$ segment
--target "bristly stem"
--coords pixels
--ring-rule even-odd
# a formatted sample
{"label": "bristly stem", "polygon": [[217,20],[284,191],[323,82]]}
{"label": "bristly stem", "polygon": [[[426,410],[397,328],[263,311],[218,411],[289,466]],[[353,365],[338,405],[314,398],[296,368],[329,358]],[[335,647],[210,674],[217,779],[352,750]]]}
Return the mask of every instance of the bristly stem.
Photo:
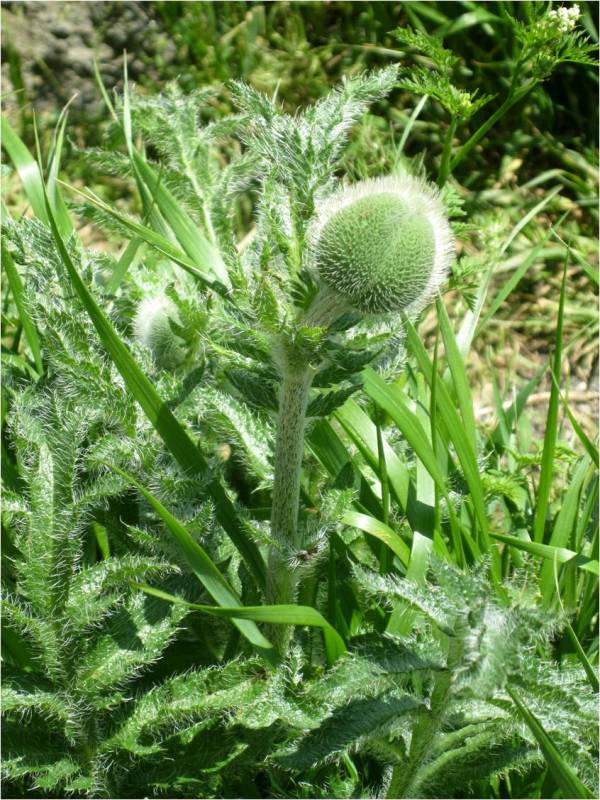
{"label": "bristly stem", "polygon": [[[282,366],[282,376],[275,450],[274,481],[272,497],[271,528],[272,545],[269,553],[266,600],[268,604],[284,604],[294,602],[294,575],[289,563],[289,558],[299,547],[298,519],[302,461],[304,449],[304,435],[308,398],[314,372],[307,364],[293,364],[291,359],[287,358]],[[289,634],[282,626],[276,626],[270,633],[273,641],[281,649]]]}
{"label": "bristly stem", "polygon": [[[290,559],[301,547],[301,539],[298,528],[299,505],[307,405],[310,390],[315,372],[307,352],[290,341],[281,340],[275,343],[276,360],[281,378],[275,451],[271,517],[271,545],[269,554],[266,593],[266,604],[286,604],[294,602],[295,584],[294,571],[290,564]],[[331,290],[324,287],[317,295],[301,320],[302,327],[326,327],[339,316],[348,311],[347,301]],[[290,635],[290,629],[285,626],[275,625],[268,632],[269,637],[279,652],[284,652]]]}

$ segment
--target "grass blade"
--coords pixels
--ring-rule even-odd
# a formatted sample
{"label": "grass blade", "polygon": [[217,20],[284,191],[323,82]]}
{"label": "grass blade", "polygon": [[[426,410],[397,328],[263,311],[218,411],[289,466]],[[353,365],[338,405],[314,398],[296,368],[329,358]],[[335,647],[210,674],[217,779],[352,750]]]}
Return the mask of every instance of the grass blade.
{"label": "grass blade", "polygon": [[476,331],[476,336],[483,330],[489,321],[493,318],[500,307],[516,287],[532,265],[535,263],[540,253],[549,239],[549,234],[530,251],[516,270],[512,273],[510,277],[502,286],[495,297],[490,306],[479,322]]}
{"label": "grass blade", "polygon": [[438,31],[437,36],[444,37],[453,35],[474,26],[492,22],[496,25],[508,24],[508,21],[492,13],[488,9],[482,8],[478,8],[475,10],[466,12],[454,19],[449,24],[444,26]]}
{"label": "grass blade", "polygon": [[597,674],[589,660],[574,630],[569,622],[567,621],[565,628],[568,638],[573,646],[575,652],[585,671],[590,685],[595,692],[598,693],[600,689],[600,683]]}
{"label": "grass blade", "polygon": [[412,113],[405,127],[401,138],[395,153],[395,162],[396,166],[400,166],[401,162],[401,159],[404,149],[406,143],[413,127],[429,96],[425,94],[419,101]]}
{"label": "grass blade", "polygon": [[[137,151],[133,143],[133,134],[127,64],[125,59],[124,66],[123,114],[121,126],[136,182],[141,196],[145,211],[149,216],[149,220],[156,233],[165,238],[167,233],[165,225],[171,230],[180,248],[202,271],[215,276],[220,283],[229,286],[229,280],[227,270],[219,249],[203,234],[199,225],[191,218],[161,181],[145,158]],[[118,123],[116,112],[108,96],[98,69],[95,63],[95,75],[107,107]]]}
{"label": "grass blade", "polygon": [[85,192],[63,183],[72,191],[83,196],[87,201],[115,219],[135,236],[150,245],[163,255],[174,262],[215,291],[223,295],[227,295],[227,288],[215,279],[214,273],[205,270],[196,262],[192,260],[182,251],[161,234],[142,224],[125,216],[93,194],[90,190]]}
{"label": "grass blade", "polygon": [[521,539],[510,535],[494,533],[490,533],[491,538],[521,550],[532,554],[542,558],[561,563],[567,563],[572,561],[581,569],[588,571],[595,575],[599,575],[599,564],[597,560],[563,547],[557,547],[549,545]]}
{"label": "grass blade", "polygon": [[[372,469],[378,474],[379,468],[379,450],[377,438],[377,427],[370,418],[360,407],[356,402],[350,399],[340,408],[336,410],[334,416],[357,447],[363,457]],[[407,471],[394,451],[382,436],[383,451],[389,483],[396,499],[402,510],[407,510],[409,490],[409,480]]]}
{"label": "grass blade", "polygon": [[436,300],[436,304],[442,337],[444,344],[446,358],[452,378],[457,400],[465,430],[474,454],[477,452],[476,433],[476,424],[473,409],[473,402],[466,373],[465,366],[462,358],[444,305],[439,296]]}
{"label": "grass blade", "polygon": [[343,639],[324,617],[315,609],[309,606],[283,605],[248,606],[236,608],[214,607],[190,603],[167,593],[144,584],[132,584],[144,592],[174,603],[178,603],[211,615],[240,620],[251,620],[255,622],[263,622],[271,625],[275,624],[318,627],[323,630],[327,658],[330,665],[347,652]]}
{"label": "grass blade", "polygon": [[352,511],[348,511],[341,520],[343,524],[356,528],[368,534],[377,538],[388,546],[407,568],[410,560],[410,551],[408,547],[396,531],[384,523],[368,515]]}
{"label": "grass blade", "polygon": [[[382,521],[387,527],[389,522],[390,506],[390,500],[389,481],[384,448],[384,439],[382,429],[385,419],[385,414],[378,413],[375,420],[377,441],[378,459],[378,476],[380,481],[381,491],[382,517]],[[383,573],[389,571],[389,550],[383,542],[380,552],[380,571]]]}
{"label": "grass blade", "polygon": [[317,421],[308,436],[308,444],[311,451],[335,482],[342,481],[344,485],[358,486],[358,497],[354,504],[361,509],[376,515],[382,513],[379,501],[368,482],[362,474],[357,464],[351,456],[335,430],[327,420],[322,419]]}
{"label": "grass blade", "polygon": [[[436,520],[436,495],[436,485],[427,469],[420,459],[416,459],[415,492],[416,496],[412,511],[416,523],[413,530],[428,537],[433,541],[435,536]],[[432,421],[429,413],[430,399],[424,378],[420,373],[416,375],[417,390],[415,414],[421,424],[435,455],[434,439],[432,435]],[[437,460],[442,475],[445,466]]]}
{"label": "grass blade", "polygon": [[[561,508],[557,516],[548,545],[554,547],[565,547],[571,542],[579,507],[581,492],[590,464],[585,456],[579,464],[563,496]],[[554,587],[553,564],[546,562],[542,567],[539,579],[540,589],[546,603],[550,604],[554,596]]]}
{"label": "grass blade", "polygon": [[[460,352],[465,358],[469,351],[477,330],[480,316],[488,291],[492,275],[497,263],[496,258],[492,258],[488,269],[478,291],[473,312],[469,309],[465,314],[463,322],[456,338]],[[508,236],[498,251],[498,257],[503,255],[508,249],[516,237],[525,227],[561,190],[562,186],[556,186],[547,193],[542,200],[527,212],[511,230]]]}
{"label": "grass blade", "polygon": [[566,620],[565,629],[567,637],[573,646],[574,650],[584,669],[591,687],[597,694],[600,689],[600,684],[597,673],[588,658],[578,638],[567,617],[562,600],[560,590],[556,560],[553,565],[553,575],[557,599],[562,612]]}
{"label": "grass blade", "polygon": [[[118,118],[113,104],[110,99],[100,73],[97,60],[94,58],[93,62],[95,78],[104,101],[115,123],[118,123]],[[126,65],[126,58],[125,63]]]}
{"label": "grass blade", "polygon": [[23,300],[23,283],[10,253],[5,245],[3,240],[1,244],[2,265],[5,267],[10,288],[17,308],[24,333],[31,350],[37,372],[42,375],[44,371],[39,340],[36,328],[28,313]]}
{"label": "grass blade", "polygon": [[[570,254],[582,268],[586,274],[597,286],[600,285],[600,274],[597,268],[588,262],[580,252],[576,248],[569,245],[561,238],[557,231],[558,223],[551,228],[551,233],[555,239],[561,243],[564,247],[569,249]],[[593,176],[596,181],[598,176]]]}
{"label": "grass blade", "polygon": [[[429,473],[447,502],[448,513],[454,536],[458,535],[458,531],[462,530],[447,491],[445,480],[438,463],[436,455],[430,443],[427,435],[417,416],[408,409],[403,393],[398,386],[386,384],[373,370],[368,369],[363,372],[365,392],[386,412],[397,426],[425,468]],[[468,540],[469,545],[476,553],[480,553],[473,542]],[[440,546],[444,546],[443,540],[439,539]],[[462,531],[463,535],[467,536],[466,531]]]}
{"label": "grass blade", "polygon": [[[536,500],[536,504],[533,528],[533,537],[536,542],[542,542],[544,537],[546,518],[550,494],[554,463],[554,457],[558,428],[558,415],[559,393],[556,382],[552,384],[545,429],[540,476]],[[569,259],[566,257],[560,293],[555,349],[552,371],[555,376],[559,376],[561,367],[564,312],[566,289],[567,270]]]}
{"label": "grass blade", "polygon": [[229,281],[226,267],[219,251],[202,233],[199,225],[190,218],[183,210],[174,197],[159,180],[154,171],[140,155],[134,150],[132,154],[132,162],[135,170],[145,184],[157,206],[173,232],[182,250],[196,263],[202,265],[203,270],[214,274],[221,283],[228,285]]}
{"label": "grass blade", "polygon": [[68,112],[70,101],[62,110],[56,127],[52,152],[49,164],[47,182],[47,190],[51,205],[54,210],[58,227],[63,237],[67,237],[73,232],[73,227],[67,207],[62,197],[57,183]]}
{"label": "grass blade", "polygon": [[92,522],[92,528],[97,545],[103,559],[107,559],[111,556],[110,549],[110,544],[106,527],[97,522]]}
{"label": "grass blade", "polygon": [[408,408],[403,394],[399,387],[392,385],[387,385],[373,370],[364,370],[364,390],[371,399],[386,412],[398,427],[441,490],[445,492],[444,481],[436,458],[426,434],[421,424],[417,418]]}
{"label": "grass blade", "polygon": [[600,467],[598,447],[590,440],[572,413],[566,399],[562,394],[555,375],[551,371],[551,377],[560,397],[565,412],[572,426],[574,431],[588,454],[594,463],[596,468]]}
{"label": "grass blade", "polygon": [[529,710],[513,689],[507,687],[507,691],[519,711],[521,716],[531,731],[538,743],[550,770],[555,779],[567,798],[593,798],[592,794],[566,761],[535,715]]}
{"label": "grass blade", "polygon": [[408,580],[416,581],[416,583],[423,584],[426,576],[430,558],[433,549],[432,544],[432,540],[415,531],[413,535],[409,567],[406,576]]}
{"label": "grass blade", "polygon": [[[113,465],[106,464],[110,468],[134,486],[152,506],[161,518],[167,528],[179,545],[191,569],[208,592],[219,605],[227,608],[241,606],[240,600],[205,550],[194,539],[184,525],[171,514],[158,500],[128,473]],[[254,623],[246,621],[242,618],[232,618],[233,623],[255,648],[271,663],[275,662],[274,650],[272,645],[263,635]]]}
{"label": "grass blade", "polygon": [[[546,366],[543,366],[518,393],[513,403],[503,414],[505,427],[509,432],[513,430],[517,424],[529,397],[539,384],[546,370]],[[504,452],[509,441],[504,438],[500,421],[490,436],[490,439],[496,449],[500,452]]]}
{"label": "grass blade", "polygon": [[[20,138],[12,128],[6,118],[2,115],[1,122],[1,134],[2,144],[5,148],[19,175],[34,215],[45,224],[49,224],[48,216],[46,208],[46,197],[42,174],[40,169],[41,159],[39,165]],[[73,226],[63,199],[58,190],[56,176],[58,169],[58,163],[66,121],[66,116],[63,111],[59,120],[56,136],[56,145],[50,167],[49,186],[49,202],[55,216],[57,226],[63,236],[67,236],[73,232]]]}
{"label": "grass blade", "polygon": [[96,77],[106,104],[116,123],[121,129],[129,157],[132,162],[132,171],[135,179],[142,203],[144,218],[155,232],[174,244],[169,228],[160,213],[133,163],[133,154],[134,150],[132,128],[129,85],[128,76],[127,61],[125,57],[123,65],[123,84],[122,121],[120,121],[113,106],[110,101],[98,70],[96,70]]}
{"label": "grass blade", "polygon": [[559,185],[554,187],[546,193],[544,195],[543,199],[528,211],[511,230],[507,238],[502,245],[500,249],[500,255],[504,254],[517,236],[528,224],[531,220],[535,218],[550,201],[561,191],[562,187]]}
{"label": "grass blade", "polygon": [[138,261],[142,252],[141,247],[143,243],[140,238],[136,237],[130,240],[118,261],[107,285],[107,292],[112,293],[116,292],[130,266]]}
{"label": "grass blade", "polygon": [[48,217],[45,204],[43,184],[39,166],[27,148],[3,115],[1,121],[1,131],[2,145],[6,150],[17,171],[34,214],[44,223],[48,225]]}
{"label": "grass blade", "polygon": [[[367,369],[364,373],[364,388],[366,393],[385,410],[398,426],[417,454],[442,492],[447,497],[445,483],[437,462],[437,458],[419,421],[407,408],[403,394],[397,386],[388,386],[373,370]],[[489,550],[488,524],[485,507],[485,499],[476,457],[458,414],[452,404],[449,394],[442,381],[438,381],[436,387],[437,407],[450,439],[453,443],[469,488],[474,511],[480,528],[484,549]],[[420,341],[417,356],[421,368],[430,387],[433,379],[431,363]],[[413,327],[407,321],[407,331],[412,330],[414,339],[418,339]]]}

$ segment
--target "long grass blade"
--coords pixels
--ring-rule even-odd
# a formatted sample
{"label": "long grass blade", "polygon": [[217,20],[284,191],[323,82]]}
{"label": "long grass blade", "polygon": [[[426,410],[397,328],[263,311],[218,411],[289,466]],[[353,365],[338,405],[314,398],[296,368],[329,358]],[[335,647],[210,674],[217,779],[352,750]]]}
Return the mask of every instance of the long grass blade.
{"label": "long grass blade", "polygon": [[94,206],[115,219],[135,236],[150,245],[160,253],[181,267],[215,291],[223,295],[227,296],[227,289],[221,282],[216,279],[215,275],[190,258],[181,250],[161,234],[143,224],[131,219],[100,199],[89,190],[85,192],[61,182],[67,188],[83,197]]}
{"label": "long grass blade", "polygon": [[43,365],[40,344],[36,328],[26,309],[23,296],[23,283],[15,265],[11,255],[3,240],[1,246],[2,264],[6,270],[9,286],[11,290],[23,329],[27,341],[31,350],[37,372],[41,375],[43,374]]}
{"label": "long grass blade", "polygon": [[[579,508],[581,491],[591,463],[584,457],[579,464],[563,496],[561,508],[557,516],[548,545],[557,548],[566,548],[573,539],[573,534]],[[546,603],[550,604],[554,596],[554,589],[553,564],[546,562],[542,567],[539,579],[540,589]]]}
{"label": "long grass blade", "polygon": [[581,569],[590,572],[595,575],[599,575],[599,565],[598,560],[592,558],[563,547],[557,547],[521,539],[517,537],[505,534],[491,533],[490,537],[503,543],[545,559],[554,560],[560,563],[567,563],[572,562]]}
{"label": "long grass blade", "polygon": [[556,376],[551,371],[551,377],[559,394],[565,412],[576,434],[584,448],[594,463],[596,468],[600,467],[599,449],[589,438],[571,411],[567,400],[561,393]]}
{"label": "long grass blade", "polygon": [[[214,276],[219,283],[229,287],[229,280],[226,267],[219,250],[203,233],[198,223],[194,221],[167,188],[151,166],[135,147],[133,140],[133,126],[126,59],[124,65],[123,116],[121,125],[133,171],[145,210],[153,229],[164,238],[168,238],[165,224],[170,229],[177,243],[182,250],[201,271]],[[96,64],[96,78],[110,112],[118,120],[105,88]]]}
{"label": "long grass blade", "polygon": [[[178,544],[191,569],[210,595],[219,605],[227,608],[241,606],[240,600],[205,550],[195,540],[184,525],[167,510],[156,498],[128,473],[113,465],[107,466],[135,487],[153,507],[163,521],[166,527]],[[271,663],[275,662],[273,645],[268,641],[253,622],[239,617],[232,617],[233,623],[255,648]]]}
{"label": "long grass blade", "polygon": [[494,316],[504,302],[516,287],[532,265],[535,263],[549,238],[549,234],[539,243],[535,246],[523,260],[517,269],[511,274],[509,279],[502,285],[487,311],[480,320],[476,330],[476,335],[480,333]]}
{"label": "long grass blade", "polygon": [[408,408],[402,392],[397,386],[386,384],[373,370],[364,370],[364,390],[369,397],[389,415],[411,446],[430,474],[443,491],[445,491],[444,480],[431,445],[419,420]]}
{"label": "long grass blade", "polygon": [[[387,385],[372,369],[363,371],[365,391],[391,418],[403,435],[433,479],[442,496],[446,499],[449,518],[454,534],[458,535],[459,529],[463,536],[467,537],[467,532],[463,530],[457,518],[447,489],[445,480],[438,463],[436,455],[430,443],[427,435],[417,416],[407,406],[403,393],[397,385]],[[479,550],[474,542],[468,537],[467,541],[474,554],[479,554]],[[444,542],[440,538],[439,543],[440,547],[445,548]]]}
{"label": "long grass blade", "polygon": [[362,474],[357,463],[353,459],[331,424],[325,418],[317,421],[308,436],[308,445],[311,451],[328,473],[334,482],[342,481],[344,485],[350,484],[358,488],[355,506],[361,510],[377,515],[381,513],[381,509],[379,501],[368,482]]}
{"label": "long grass blade", "polygon": [[229,280],[226,267],[219,251],[202,233],[198,224],[191,219],[181,207],[173,196],[160,181],[154,171],[138,153],[133,151],[132,162],[137,173],[145,184],[167,223],[173,232],[179,245],[189,258],[201,266],[203,270],[214,274],[220,283],[228,286]]}
{"label": "long grass blade", "polygon": [[51,205],[55,212],[57,223],[62,236],[67,237],[71,234],[74,229],[67,207],[57,184],[65,132],[68,115],[68,107],[71,101],[62,109],[55,131],[53,146],[48,169],[47,186],[47,190]]}
{"label": "long grass blade", "polygon": [[45,204],[42,178],[38,164],[20,138],[10,125],[6,118],[1,116],[1,131],[2,145],[6,150],[18,173],[28,200],[35,216],[48,225],[48,218]]}
{"label": "long grass blade", "polygon": [[[344,429],[370,467],[378,474],[379,466],[379,451],[376,425],[354,400],[350,399],[336,411],[334,416]],[[407,509],[409,490],[409,479],[407,471],[399,458],[382,435],[383,454],[385,459],[388,480],[396,500],[403,510]]]}
{"label": "long grass blade", "polygon": [[410,135],[411,131],[429,96],[425,94],[419,101],[412,113],[405,127],[401,138],[395,153],[396,165],[400,165],[402,155],[407,141]]}
{"label": "long grass blade", "polygon": [[[468,353],[477,330],[480,317],[487,294],[493,273],[497,262],[493,257],[478,290],[473,310],[467,311],[456,338],[460,352],[465,358]],[[556,186],[544,195],[543,199],[533,207],[514,225],[498,251],[498,257],[502,256],[508,249],[517,236],[561,190],[562,186]]]}
{"label": "long grass blade", "polygon": [[[408,409],[401,391],[395,386],[388,386],[373,370],[367,369],[364,373],[364,388],[366,393],[385,410],[398,426],[446,497],[447,491],[435,454],[420,423]],[[465,432],[463,424],[450,399],[449,394],[442,381],[438,381],[436,390],[437,406],[449,437],[453,443],[471,493],[471,499],[482,537],[482,543],[485,550],[489,549],[488,525],[485,507],[485,499],[477,462],[470,441]],[[419,341],[418,356],[419,364],[430,387],[433,378],[431,362]],[[417,337],[411,325],[407,330],[412,330],[415,340]],[[411,335],[410,343],[416,349]]]}
{"label": "long grass blade", "polygon": [[566,761],[535,715],[531,712],[513,689],[507,687],[507,691],[525,722],[531,731],[538,743],[550,770],[555,779],[567,798],[592,798],[593,795]]}
{"label": "long grass blade", "polygon": [[557,600],[566,620],[565,631],[569,640],[573,646],[576,654],[585,671],[591,687],[597,694],[600,689],[600,683],[598,677],[597,672],[590,662],[575,632],[567,618],[567,615],[564,608],[561,596],[560,589],[557,566],[556,560],[553,565],[553,574]]}
{"label": "long grass blade", "polygon": [[[433,541],[435,534],[436,512],[436,486],[434,481],[427,469],[420,459],[417,459],[415,480],[416,500],[412,512],[415,519],[415,524],[413,530],[425,535]],[[435,455],[428,405],[430,405],[425,382],[422,374],[417,374],[416,378],[417,388],[417,400],[415,410],[415,415],[421,424]],[[441,471],[445,468],[438,461]]]}
{"label": "long grass blade", "polygon": [[477,451],[475,415],[473,409],[473,402],[464,364],[443,302],[438,296],[436,303],[439,323],[445,350],[446,360],[449,367],[465,431],[469,439],[474,455]]}
{"label": "long grass blade", "polygon": [[273,624],[317,627],[322,629],[324,637],[326,652],[329,664],[333,663],[347,652],[343,639],[328,621],[315,609],[309,606],[281,605],[248,606],[237,608],[214,607],[191,603],[145,584],[132,584],[147,593],[171,602],[181,604],[210,615],[241,620],[249,620]]}
{"label": "long grass blade", "polygon": [[[537,372],[519,392],[516,397],[513,403],[503,414],[504,424],[508,431],[512,431],[518,422],[529,397],[539,384],[547,368],[546,366],[542,366]],[[500,421],[492,433],[490,438],[495,448],[501,452],[505,451],[508,442],[503,433]]]}
{"label": "long grass blade", "polygon": [[143,241],[139,238],[135,237],[128,242],[125,249],[121,255],[118,261],[107,285],[107,292],[112,293],[116,292],[129,268],[139,260],[142,250]]}
{"label": "long grass blade", "polygon": [[407,568],[410,560],[410,551],[408,547],[396,531],[384,523],[368,515],[352,511],[348,511],[344,516],[341,521],[348,526],[354,527],[368,534],[377,538],[388,546]]}
{"label": "long grass blade", "polygon": [[[533,526],[533,537],[536,542],[542,542],[544,538],[547,513],[554,467],[554,457],[558,428],[558,416],[559,394],[557,384],[553,382],[551,389],[544,439],[540,476],[536,500],[536,505]],[[552,372],[556,376],[560,376],[562,357],[564,309],[565,305],[567,270],[569,259],[567,257],[564,268],[560,294]]]}

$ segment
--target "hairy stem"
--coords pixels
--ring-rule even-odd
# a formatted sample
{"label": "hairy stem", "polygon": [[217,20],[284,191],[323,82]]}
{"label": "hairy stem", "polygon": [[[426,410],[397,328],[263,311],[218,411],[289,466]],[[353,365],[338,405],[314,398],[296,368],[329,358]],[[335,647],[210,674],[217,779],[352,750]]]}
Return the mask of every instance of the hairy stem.
{"label": "hairy stem", "polygon": [[301,322],[308,327],[327,327],[333,323],[336,319],[346,313],[353,310],[348,300],[342,295],[327,286],[323,286],[318,292]]}
{"label": "hairy stem", "polygon": [[[308,398],[315,370],[310,366],[310,357],[291,343],[279,341],[277,345],[279,370],[281,377],[278,418],[275,449],[274,480],[272,497],[271,528],[272,545],[269,552],[266,597],[267,604],[285,604],[293,602],[295,590],[295,574],[289,563],[290,556],[301,547],[298,525],[301,474]],[[350,308],[347,301],[327,287],[323,287],[317,294],[301,321],[304,327],[326,327]],[[280,652],[284,651],[290,634],[289,628],[282,626],[274,626],[268,632],[269,637]]]}
{"label": "hairy stem", "polygon": [[[272,500],[271,527],[272,545],[269,553],[266,598],[268,604],[285,604],[293,601],[295,584],[294,574],[289,565],[289,556],[299,547],[298,520],[302,460],[304,448],[304,435],[308,397],[314,371],[306,365],[294,366],[289,361],[284,366],[281,386],[275,452],[274,479]],[[281,648],[289,636],[289,632],[281,625],[270,632],[273,642]]]}

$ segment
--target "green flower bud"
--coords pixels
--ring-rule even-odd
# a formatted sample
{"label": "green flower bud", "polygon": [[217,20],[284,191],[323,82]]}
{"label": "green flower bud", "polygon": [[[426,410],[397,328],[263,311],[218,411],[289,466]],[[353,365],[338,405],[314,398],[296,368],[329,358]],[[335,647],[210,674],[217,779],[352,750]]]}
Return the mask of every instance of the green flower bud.
{"label": "green flower bud", "polygon": [[169,320],[171,319],[178,323],[177,310],[173,302],[164,296],[158,296],[144,299],[140,304],[133,322],[134,333],[137,340],[151,350],[157,365],[165,369],[174,369],[183,361],[185,354],[182,341],[172,329]]}
{"label": "green flower bud", "polygon": [[346,298],[353,307],[365,313],[378,313],[403,310],[410,314],[425,305],[445,279],[454,257],[454,239],[437,188],[411,176],[367,180],[339,191],[319,208],[311,233],[311,246],[313,261],[320,276],[327,286]]}

